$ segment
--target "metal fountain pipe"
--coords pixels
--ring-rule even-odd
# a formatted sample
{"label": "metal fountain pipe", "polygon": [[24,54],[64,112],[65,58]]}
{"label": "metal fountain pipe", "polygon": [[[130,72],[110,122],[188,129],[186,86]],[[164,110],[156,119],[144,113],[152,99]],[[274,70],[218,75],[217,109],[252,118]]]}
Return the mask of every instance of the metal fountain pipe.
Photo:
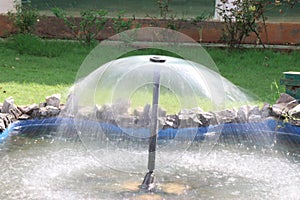
{"label": "metal fountain pipe", "polygon": [[[158,124],[158,107],[160,88],[160,69],[155,69],[153,75],[153,90],[152,109],[151,122],[149,143],[148,156],[148,172],[145,176],[142,185],[140,185],[140,188],[148,190],[152,190],[154,187],[154,171],[155,167],[156,151],[157,144]],[[166,60],[159,57],[151,57],[149,61],[157,63],[162,63],[166,61]]]}

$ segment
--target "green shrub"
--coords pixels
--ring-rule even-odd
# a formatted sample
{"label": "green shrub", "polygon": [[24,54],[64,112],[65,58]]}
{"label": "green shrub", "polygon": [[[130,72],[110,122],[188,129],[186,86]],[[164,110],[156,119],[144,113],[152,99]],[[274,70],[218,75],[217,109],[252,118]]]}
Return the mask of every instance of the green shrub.
{"label": "green shrub", "polygon": [[74,37],[78,39],[81,42],[90,45],[94,43],[95,39],[96,36],[99,31],[104,29],[107,20],[108,19],[104,17],[107,15],[107,11],[103,10],[84,10],[80,12],[81,17],[79,23],[74,17],[70,16],[67,16],[67,12],[62,9],[57,7],[52,9],[52,11],[56,17],[57,17],[63,20],[67,27],[71,30]]}
{"label": "green shrub", "polygon": [[23,6],[19,4],[15,3],[15,6],[16,12],[8,12],[8,15],[11,20],[13,20],[13,22],[16,27],[20,33],[33,33],[35,30],[36,23],[38,22],[39,15],[37,10],[33,8],[30,4],[25,6],[26,5]]}

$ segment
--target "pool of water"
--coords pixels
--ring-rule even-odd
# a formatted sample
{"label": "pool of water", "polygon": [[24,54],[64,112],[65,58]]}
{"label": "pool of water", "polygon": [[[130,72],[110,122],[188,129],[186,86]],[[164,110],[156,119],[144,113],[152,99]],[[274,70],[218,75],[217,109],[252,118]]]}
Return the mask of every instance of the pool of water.
{"label": "pool of water", "polygon": [[133,163],[139,163],[133,156],[142,153],[142,149],[132,150],[131,155],[126,151],[107,148],[105,157],[110,157],[111,164],[103,163],[91,154],[79,140],[64,140],[48,134],[40,136],[27,137],[15,135],[8,138],[4,143],[0,144],[0,180],[1,184],[0,199],[283,199],[298,199],[300,194],[300,169],[299,148],[288,149],[284,146],[257,146],[241,144],[218,143],[209,153],[200,151],[201,143],[195,143],[184,152],[171,151],[167,149],[160,152],[160,159],[167,159],[175,154],[178,158],[159,168],[155,171],[157,187],[152,193],[141,191],[137,188],[143,179],[146,171],[146,163],[136,164],[137,172],[128,172],[124,170],[116,170],[109,167],[113,163],[118,166],[118,160],[130,157]]}

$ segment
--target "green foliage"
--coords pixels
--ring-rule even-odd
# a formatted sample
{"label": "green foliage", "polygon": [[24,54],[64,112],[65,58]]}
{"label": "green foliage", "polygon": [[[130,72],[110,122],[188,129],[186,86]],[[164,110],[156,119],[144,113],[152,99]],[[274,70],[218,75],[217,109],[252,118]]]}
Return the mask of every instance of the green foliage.
{"label": "green foliage", "polygon": [[117,18],[114,18],[113,21],[113,26],[115,33],[120,33],[124,31],[129,30],[133,25],[133,19],[126,19],[125,16],[125,11],[123,10],[119,12]]}
{"label": "green foliage", "polygon": [[38,22],[39,15],[37,10],[33,8],[30,4],[21,6],[21,5],[15,2],[15,6],[16,12],[8,12],[8,15],[11,20],[13,20],[14,25],[15,25],[20,33],[33,33],[35,30],[36,23]]}
{"label": "green foliage", "polygon": [[167,17],[168,12],[170,12],[169,8],[170,0],[158,0],[157,2],[160,12],[160,17],[164,19],[168,18]]}
{"label": "green foliage", "polygon": [[103,10],[85,10],[80,13],[81,17],[79,23],[74,16],[67,16],[67,12],[62,9],[56,7],[52,9],[52,11],[55,15],[57,17],[63,20],[66,25],[70,28],[74,36],[81,42],[89,45],[93,43],[98,32],[104,29],[107,20],[108,19],[104,17],[107,15],[107,11]]}
{"label": "green foliage", "polygon": [[207,20],[211,17],[209,13],[205,12],[201,12],[203,13],[199,13],[201,14],[195,17],[191,18],[191,24],[196,25],[198,24],[196,23],[202,22]]}
{"label": "green foliage", "polygon": [[69,45],[61,45],[61,42],[48,40],[44,40],[38,37],[31,34],[23,34],[19,33],[21,34],[16,34],[10,37],[6,45],[11,49],[15,50],[20,54],[24,54],[36,56],[55,57],[59,56],[68,50]]}
{"label": "green foliage", "polygon": [[235,7],[227,7],[227,1],[222,1],[222,5],[218,5],[218,11],[220,15],[224,21],[224,34],[222,39],[231,47],[239,47],[246,37],[250,36],[251,32],[256,34],[259,43],[263,43],[262,42],[258,28],[257,22],[262,21],[264,27],[265,18],[264,13],[265,3],[260,0],[259,1],[255,0],[236,0],[232,3]]}
{"label": "green foliage", "polygon": [[257,43],[264,45],[261,38],[260,33],[260,29],[264,29],[266,33],[266,29],[265,22],[266,20],[265,13],[268,9],[272,9],[277,8],[283,5],[283,4],[287,4],[291,6],[296,4],[297,0],[275,0],[273,3],[268,0],[234,0],[232,3],[233,7],[228,6],[228,0],[222,0],[220,5],[217,5],[218,12],[224,22],[224,33],[221,39],[227,43],[231,47],[240,47],[241,43],[253,32],[257,38]]}

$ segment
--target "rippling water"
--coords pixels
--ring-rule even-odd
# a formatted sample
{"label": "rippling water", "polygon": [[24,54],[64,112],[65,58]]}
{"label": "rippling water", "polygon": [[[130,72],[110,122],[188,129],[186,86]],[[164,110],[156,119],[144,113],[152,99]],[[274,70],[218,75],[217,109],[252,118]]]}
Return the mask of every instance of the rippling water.
{"label": "rippling water", "polygon": [[[258,148],[233,145],[217,145],[209,154],[204,156],[198,149],[197,144],[193,145],[188,151],[181,153],[179,159],[157,170],[156,175],[157,189],[152,194],[139,191],[137,186],[141,183],[145,174],[140,172],[147,169],[142,166],[138,173],[131,173],[113,170],[107,167],[107,163],[103,164],[94,158],[83,146],[80,142],[71,142],[49,137],[30,138],[19,136],[13,136],[0,146],[0,180],[1,184],[0,199],[146,199],[150,197],[154,199],[298,199],[300,194],[300,169],[299,154],[272,148]],[[129,156],[127,151],[111,150],[107,149],[107,156],[111,156],[111,160],[117,164],[119,159]],[[179,152],[167,151],[161,153],[161,159],[166,159]],[[139,153],[132,150],[132,154]],[[133,160],[133,164],[139,162]]]}

